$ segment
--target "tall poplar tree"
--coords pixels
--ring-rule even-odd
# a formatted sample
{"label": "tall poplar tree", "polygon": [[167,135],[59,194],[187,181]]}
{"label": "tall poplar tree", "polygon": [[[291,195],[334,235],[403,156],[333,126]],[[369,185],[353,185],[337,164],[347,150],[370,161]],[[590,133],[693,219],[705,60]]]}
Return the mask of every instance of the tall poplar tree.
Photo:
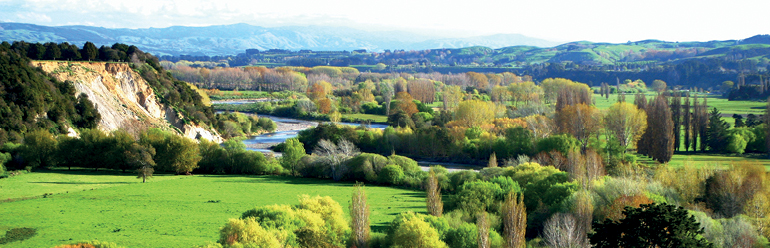
{"label": "tall poplar tree", "polygon": [[674,145],[674,151],[678,151],[681,144],[681,125],[682,115],[681,100],[681,96],[679,91],[673,92],[674,96],[672,98],[671,107],[672,119],[673,123]]}
{"label": "tall poplar tree", "polygon": [[690,139],[691,123],[690,102],[689,93],[685,98],[683,107],[683,111],[682,118],[683,116],[684,136],[684,143],[685,151],[689,151],[690,145]]}
{"label": "tall poplar tree", "polygon": [[674,133],[673,135],[674,125],[671,116],[671,110],[665,96],[659,94],[649,107],[648,116],[648,123],[651,128],[649,129],[651,134],[649,144],[649,156],[661,163],[665,163],[671,160],[674,150]]}

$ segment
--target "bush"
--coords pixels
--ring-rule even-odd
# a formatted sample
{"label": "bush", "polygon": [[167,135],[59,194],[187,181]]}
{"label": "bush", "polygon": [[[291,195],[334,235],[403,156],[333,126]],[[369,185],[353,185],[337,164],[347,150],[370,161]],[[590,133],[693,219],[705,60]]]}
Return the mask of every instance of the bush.
{"label": "bush", "polygon": [[377,172],[380,172],[388,163],[388,159],[382,155],[369,153],[362,153],[352,158],[347,162],[348,170],[348,177],[350,180],[361,181],[368,181],[373,182],[377,180]]}
{"label": "bush", "polygon": [[388,238],[392,241],[393,245],[392,247],[416,247],[427,248],[438,247],[443,248],[447,247],[445,243],[440,240],[438,231],[420,217],[410,212],[398,216],[391,224],[391,230]]}
{"label": "bush", "polygon": [[456,248],[474,248],[478,247],[478,230],[476,225],[469,223],[463,223],[455,229],[453,229],[449,232],[447,236],[446,241],[449,247]]}
{"label": "bush", "polygon": [[32,228],[28,228],[24,227],[26,228],[14,228],[7,231],[4,237],[0,238],[0,244],[7,244],[12,242],[25,240],[30,238],[36,235],[36,229]]}
{"label": "bush", "polygon": [[456,206],[467,213],[479,213],[483,211],[492,212],[497,211],[495,202],[502,199],[504,192],[500,185],[491,182],[483,181],[474,181],[462,185],[457,194],[452,197]]}
{"label": "bush", "polygon": [[448,190],[457,191],[461,186],[467,182],[475,181],[480,179],[480,175],[476,172],[471,170],[464,170],[456,172],[449,174],[450,184]]}
{"label": "bush", "polygon": [[404,173],[401,167],[394,164],[390,164],[382,168],[378,176],[378,182],[386,184],[397,185],[401,183],[404,177]]}
{"label": "bush", "polygon": [[369,247],[372,248],[385,248],[389,247],[389,239],[387,238],[387,234],[383,233],[374,232],[370,233]]}
{"label": "bush", "polygon": [[117,244],[109,242],[94,240],[92,241],[82,242],[74,244],[59,246],[54,247],[56,248],[122,248],[122,246],[118,246]]}

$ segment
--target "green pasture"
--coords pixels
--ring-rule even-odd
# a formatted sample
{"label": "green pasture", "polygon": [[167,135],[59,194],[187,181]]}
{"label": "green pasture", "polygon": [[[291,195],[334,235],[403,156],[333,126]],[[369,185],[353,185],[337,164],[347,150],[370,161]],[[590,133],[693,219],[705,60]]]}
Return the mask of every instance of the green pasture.
{"label": "green pasture", "polygon": [[[734,114],[739,114],[744,116],[744,122],[747,114],[763,115],[767,106],[767,102],[759,101],[728,101],[728,99],[716,96],[710,95],[707,98],[707,104],[709,108],[709,112],[715,106],[723,116],[725,121],[729,123],[731,126],[735,124],[735,119],[731,117]],[[597,94],[594,94],[595,105],[600,109],[607,109],[614,103],[616,103],[619,96],[618,94],[611,94],[608,99]],[[635,98],[635,94],[626,94],[626,102],[634,103]],[[649,101],[655,97],[656,93],[648,93],[646,95]],[[702,95],[699,95],[699,102],[703,101]]]}
{"label": "green pasture", "polygon": [[[157,176],[144,183],[133,175],[110,172],[102,172],[54,170],[45,172],[36,172],[0,180],[0,235],[10,229],[26,227],[37,229],[37,235],[27,240],[6,244],[2,247],[50,247],[87,240],[98,240],[112,242],[128,247],[189,247],[217,241],[219,228],[225,224],[228,218],[238,218],[244,211],[260,206],[275,204],[298,204],[298,194],[329,196],[341,204],[347,213],[353,184],[336,182],[329,180],[295,178],[272,176],[231,176],[225,175],[179,176],[163,175]],[[424,192],[386,187],[366,186],[371,212],[371,224],[374,231],[383,231],[396,214],[407,211],[424,212]]]}
{"label": "green pasture", "polygon": [[387,121],[387,116],[383,115],[366,114],[362,114],[358,113],[356,114],[342,114],[342,117],[350,119],[373,120],[373,122],[382,123],[386,123]]}
{"label": "green pasture", "polygon": [[[737,165],[743,163],[755,163],[764,166],[770,172],[770,159],[767,159],[767,155],[750,155],[732,156],[721,154],[706,154],[694,153],[692,154],[675,154],[668,163],[669,166],[679,167],[688,164],[696,166],[711,166],[724,168],[734,164]],[[656,164],[658,162],[653,161],[648,157],[637,154],[640,162],[650,165]]]}

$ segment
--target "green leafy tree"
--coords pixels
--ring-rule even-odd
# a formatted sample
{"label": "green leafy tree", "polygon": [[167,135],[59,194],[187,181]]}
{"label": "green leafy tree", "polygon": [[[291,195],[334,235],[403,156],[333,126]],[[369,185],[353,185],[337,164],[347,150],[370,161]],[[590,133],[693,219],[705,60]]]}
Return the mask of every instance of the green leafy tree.
{"label": "green leafy tree", "polygon": [[173,171],[177,173],[188,173],[198,167],[198,163],[201,159],[199,152],[199,146],[193,140],[157,129],[151,129],[141,135],[140,143],[153,147],[157,153],[154,159],[159,170],[166,171]]}
{"label": "green leafy tree", "polygon": [[298,163],[300,163],[301,158],[307,154],[302,143],[296,138],[286,139],[285,148],[282,156],[280,162],[284,169],[289,169],[292,175],[296,174],[296,167]]}
{"label": "green leafy tree", "polygon": [[626,217],[618,221],[608,219],[603,222],[597,222],[592,225],[595,232],[589,235],[590,241],[597,248],[612,247],[638,248],[657,247],[712,247],[712,244],[702,237],[703,231],[696,219],[691,215],[684,208],[666,204],[643,204],[638,208],[626,207],[623,213]]}
{"label": "green leafy tree", "polygon": [[55,155],[57,152],[57,140],[47,131],[39,129],[25,135],[24,140],[24,144],[21,149],[20,153],[27,164],[33,168],[40,167],[46,167],[56,165]]}
{"label": "green leafy tree", "polygon": [[446,248],[447,246],[440,238],[438,231],[421,218],[412,213],[408,213],[402,218],[397,218],[391,225],[392,231],[392,235],[389,235],[394,247],[405,248],[410,247],[433,248]]}

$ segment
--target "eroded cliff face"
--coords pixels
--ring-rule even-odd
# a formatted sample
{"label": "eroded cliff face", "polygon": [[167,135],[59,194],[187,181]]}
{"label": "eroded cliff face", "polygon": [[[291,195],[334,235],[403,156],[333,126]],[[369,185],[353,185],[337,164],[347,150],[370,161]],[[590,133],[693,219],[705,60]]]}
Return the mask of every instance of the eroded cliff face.
{"label": "eroded cliff face", "polygon": [[85,93],[93,103],[102,117],[98,128],[109,132],[120,128],[135,133],[148,128],[175,129],[182,132],[180,134],[193,139],[205,138],[217,142],[222,142],[222,138],[214,131],[196,125],[184,124],[180,119],[179,114],[170,107],[160,103],[153,90],[142,77],[135,72],[125,63],[40,61],[33,61],[33,66],[39,67],[59,80],[64,81],[68,80],[73,82],[78,95]]}

